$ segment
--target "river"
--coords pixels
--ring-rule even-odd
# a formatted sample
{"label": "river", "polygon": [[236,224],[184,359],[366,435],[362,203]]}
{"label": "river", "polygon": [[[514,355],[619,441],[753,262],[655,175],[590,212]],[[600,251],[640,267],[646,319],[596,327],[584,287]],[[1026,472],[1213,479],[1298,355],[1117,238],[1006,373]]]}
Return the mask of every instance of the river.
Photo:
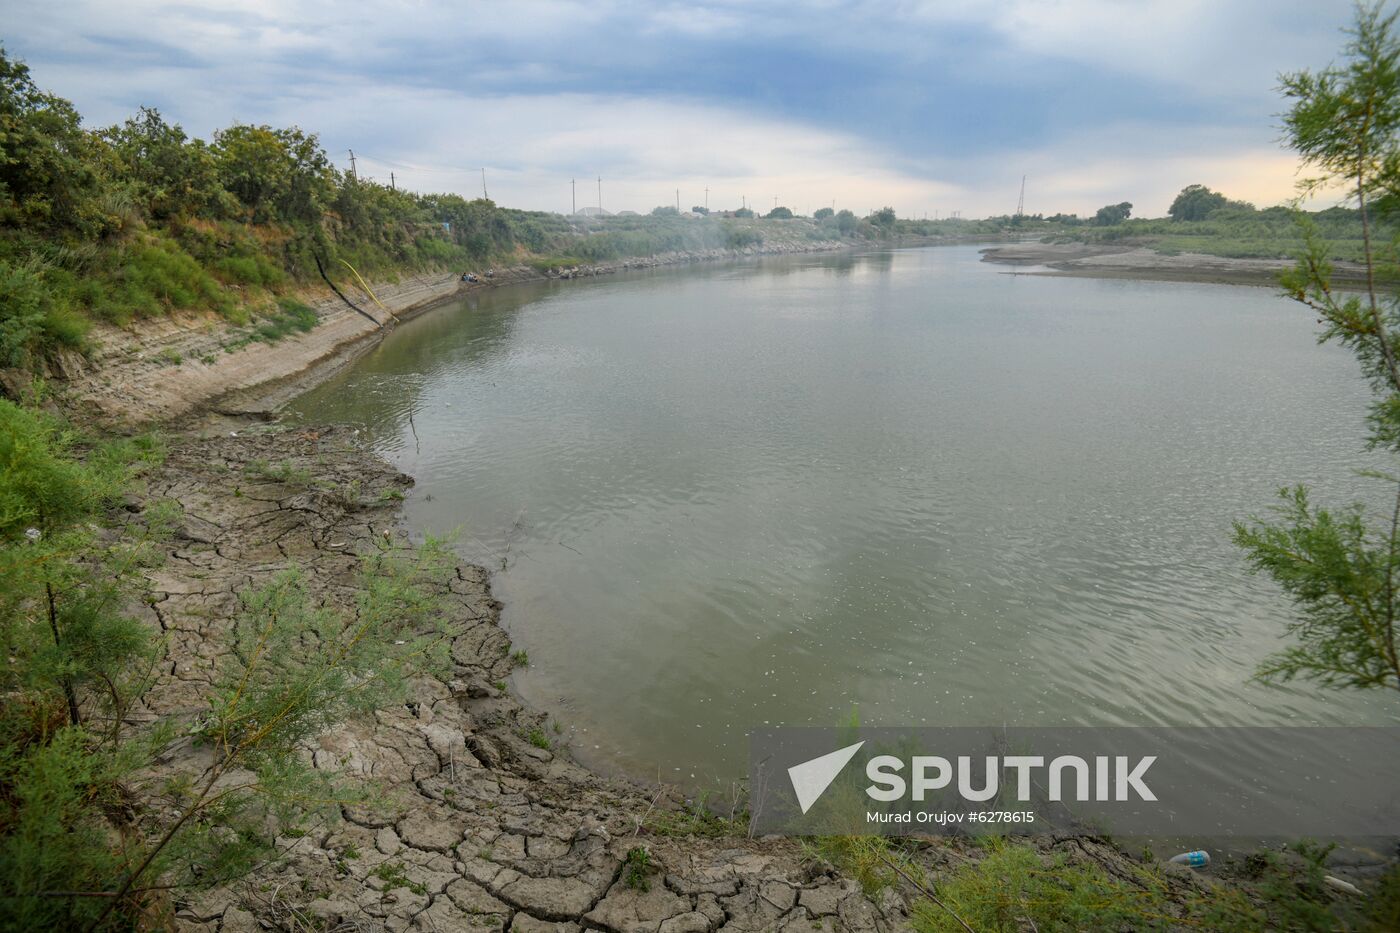
{"label": "river", "polygon": [[405,509],[417,532],[455,533],[460,553],[493,568],[505,626],[530,661],[513,678],[524,699],[552,713],[575,752],[597,767],[700,786],[727,785],[746,769],[746,730],[762,724],[866,724],[1155,725],[1397,724],[1394,697],[1251,684],[1250,672],[1280,641],[1290,608],[1269,581],[1251,577],[1229,539],[1232,521],[1267,509],[1278,486],[1304,480],[1329,501],[1387,492],[1348,472],[1377,462],[1363,451],[1366,390],[1348,353],[1316,344],[1313,316],[1266,288],[1014,275],[979,260],[976,246],[787,257],[486,290],[404,324],[350,368],[291,404],[298,417],[360,424],[378,451],[418,480]]}

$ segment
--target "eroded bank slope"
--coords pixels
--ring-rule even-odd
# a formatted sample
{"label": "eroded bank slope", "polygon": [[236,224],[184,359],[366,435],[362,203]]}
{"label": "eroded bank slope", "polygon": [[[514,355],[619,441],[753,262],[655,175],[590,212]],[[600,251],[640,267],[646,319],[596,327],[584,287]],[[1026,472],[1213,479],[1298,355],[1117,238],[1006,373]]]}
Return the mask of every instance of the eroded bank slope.
{"label": "eroded bank slope", "polygon": [[[238,328],[215,313],[178,312],[121,328],[102,324],[93,329],[91,354],[61,353],[48,365],[67,407],[83,419],[111,425],[169,421],[202,409],[269,412],[308,385],[324,378],[393,329],[397,323],[469,291],[529,281],[586,278],[635,269],[771,255],[846,250],[851,244],[834,241],[806,241],[799,243],[777,242],[743,248],[677,252],[587,265],[538,268],[524,264],[479,275],[474,282],[463,282],[458,272],[411,275],[394,282],[369,283],[369,292],[355,284],[341,283],[337,294],[328,289],[304,292],[301,296],[316,313],[316,324],[308,332],[289,335],[272,343],[251,338],[252,328]],[[13,371],[0,373],[0,389],[19,396],[26,377]]]}

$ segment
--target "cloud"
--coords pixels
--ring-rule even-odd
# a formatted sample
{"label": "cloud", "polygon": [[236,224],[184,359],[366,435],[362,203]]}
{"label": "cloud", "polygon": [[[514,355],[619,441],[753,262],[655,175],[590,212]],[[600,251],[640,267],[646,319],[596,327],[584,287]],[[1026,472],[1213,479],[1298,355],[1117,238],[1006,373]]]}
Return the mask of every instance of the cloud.
{"label": "cloud", "polygon": [[40,83],[72,98],[95,124],[115,122],[142,104],[154,104],[202,136],[235,120],[299,125],[317,132],[342,165],[348,148],[376,156],[413,186],[475,191],[481,164],[498,179],[496,199],[531,207],[567,207],[567,178],[604,176],[618,206],[639,209],[673,201],[675,187],[771,202],[773,193],[800,210],[835,199],[860,211],[889,202],[906,214],[960,209],[965,216],[1011,211],[1022,173],[1049,210],[1085,211],[1124,198],[1153,213],[1182,185],[1196,180],[1266,204],[1291,194],[1291,164],[1276,146],[1274,77],[1280,70],[1324,64],[1339,42],[1335,29],[1349,18],[1348,0],[1323,0],[1286,9],[1267,0],[949,0],[941,2],[840,0],[780,8],[723,0],[702,3],[522,0],[508,4],[401,0],[367,6],[312,0],[61,2],[25,5],[0,0],[10,27],[9,48],[30,60]]}

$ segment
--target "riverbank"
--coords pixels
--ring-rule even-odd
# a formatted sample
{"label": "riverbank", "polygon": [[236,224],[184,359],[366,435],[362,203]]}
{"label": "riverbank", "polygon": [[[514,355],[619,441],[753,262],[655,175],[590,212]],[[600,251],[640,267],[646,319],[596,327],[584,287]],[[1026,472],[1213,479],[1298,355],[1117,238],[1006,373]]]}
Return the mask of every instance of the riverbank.
{"label": "riverbank", "polygon": [[[814,867],[795,840],[748,840],[744,823],[686,816],[673,792],[598,777],[571,761],[547,716],[524,708],[504,686],[514,663],[484,569],[462,564],[444,595],[453,629],[453,677],[444,683],[425,678],[416,682],[411,703],[322,736],[310,751],[313,763],[375,784],[381,805],[345,811],[344,821],[302,837],[278,840],[285,860],[235,885],[172,903],[181,928],[240,932],[305,924],[344,929],[651,930],[768,930],[787,925],[862,930],[900,929],[908,923],[901,899],[872,903],[854,882]],[[184,512],[167,564],[156,573],[151,622],[167,634],[169,665],[144,704],[154,716],[197,708],[221,653],[221,621],[234,611],[237,591],[265,582],[292,561],[301,567],[319,595],[350,602],[356,557],[385,537],[404,545],[395,505],[412,481],[366,451],[350,429],[289,430],[253,423],[235,431],[178,438],[146,497],[180,501]],[[648,847],[648,890],[622,877],[629,850]]]}
{"label": "riverbank", "polygon": [[[269,342],[258,338],[254,327],[237,327],[215,313],[183,312],[136,322],[126,327],[98,326],[91,335],[94,349],[88,356],[65,350],[50,360],[47,373],[62,405],[79,419],[109,426],[168,422],[196,412],[271,414],[281,404],[337,371],[392,330],[394,325],[473,291],[548,279],[569,280],[684,264],[730,261],[769,256],[842,251],[857,248],[843,241],[761,244],[742,248],[676,252],[584,265],[553,266],[528,264],[475,272],[476,282],[462,281],[458,273],[422,274],[361,286],[342,282],[338,295],[329,289],[305,290],[297,296],[316,313],[313,328]],[[29,377],[16,371],[0,371],[0,389],[19,398]]]}
{"label": "riverbank", "polygon": [[[1012,274],[1018,274],[1246,285],[1277,286],[1279,274],[1293,266],[1292,259],[1267,259],[1233,258],[1185,252],[1170,255],[1137,245],[1023,242],[988,248],[982,251],[983,261],[1024,269]],[[1357,264],[1337,262],[1334,274],[1341,280],[1359,280],[1364,271]]]}

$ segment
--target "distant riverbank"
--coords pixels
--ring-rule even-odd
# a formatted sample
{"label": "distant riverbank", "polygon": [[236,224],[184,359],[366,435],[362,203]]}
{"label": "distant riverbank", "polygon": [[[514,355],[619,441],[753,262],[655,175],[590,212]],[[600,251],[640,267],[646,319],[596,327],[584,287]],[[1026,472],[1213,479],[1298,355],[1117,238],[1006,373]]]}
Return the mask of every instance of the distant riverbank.
{"label": "distant riverbank", "polygon": [[[1101,244],[1023,242],[997,246],[982,250],[983,261],[1023,268],[1018,274],[1277,286],[1279,274],[1294,264],[1292,259],[1238,258],[1187,252],[1169,254],[1132,244]],[[1335,273],[1340,280],[1357,280],[1363,273],[1356,263],[1336,262]]]}

